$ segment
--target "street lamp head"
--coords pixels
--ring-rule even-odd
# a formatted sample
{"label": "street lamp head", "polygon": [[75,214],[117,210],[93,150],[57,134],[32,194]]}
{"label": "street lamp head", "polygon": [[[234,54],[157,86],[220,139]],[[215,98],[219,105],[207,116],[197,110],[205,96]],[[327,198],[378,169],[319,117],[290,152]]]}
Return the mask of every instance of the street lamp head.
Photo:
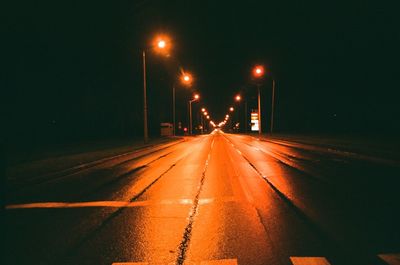
{"label": "street lamp head", "polygon": [[199,94],[195,94],[194,97],[195,100],[198,100],[200,98]]}
{"label": "street lamp head", "polygon": [[166,42],[163,40],[158,41],[158,44],[157,44],[160,49],[164,49],[166,46]]}
{"label": "street lamp head", "polygon": [[236,95],[235,98],[236,101],[240,101],[241,100],[241,96],[240,95]]}
{"label": "street lamp head", "polygon": [[235,108],[231,107],[228,109],[232,112],[235,110],[233,109]]}
{"label": "street lamp head", "polygon": [[210,116],[208,115],[205,117],[208,119],[210,119]]}
{"label": "street lamp head", "polygon": [[206,116],[208,115],[208,112],[204,111],[206,112],[202,113]]}
{"label": "street lamp head", "polygon": [[201,111],[204,112],[207,110],[204,108],[202,108]]}
{"label": "street lamp head", "polygon": [[156,37],[153,44],[154,50],[159,53],[169,56],[169,53],[172,45],[169,37],[165,35],[160,35]]}
{"label": "street lamp head", "polygon": [[193,81],[192,75],[188,72],[184,72],[182,69],[181,74],[181,78],[180,76],[181,82],[182,84],[186,86],[191,86]]}
{"label": "street lamp head", "polygon": [[229,114],[228,113],[225,117],[227,120],[229,118]]}
{"label": "street lamp head", "polygon": [[255,78],[259,78],[263,77],[265,70],[264,72],[264,67],[261,65],[256,65],[253,69],[253,75]]}

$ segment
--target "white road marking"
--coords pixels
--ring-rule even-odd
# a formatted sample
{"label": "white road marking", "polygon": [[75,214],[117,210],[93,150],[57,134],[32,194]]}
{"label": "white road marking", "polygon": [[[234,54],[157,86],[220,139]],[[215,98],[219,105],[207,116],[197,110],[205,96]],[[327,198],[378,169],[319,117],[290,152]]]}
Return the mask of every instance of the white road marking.
{"label": "white road marking", "polygon": [[383,260],[390,265],[400,265],[400,253],[392,253],[388,254],[379,254],[378,257],[379,257]]}
{"label": "white road marking", "polygon": [[111,265],[147,265],[150,263],[146,262],[115,262]]}
{"label": "white road marking", "polygon": [[294,265],[330,265],[326,258],[322,257],[290,257],[290,259],[293,264]]}
{"label": "white road marking", "polygon": [[219,260],[215,260],[203,261],[199,264],[202,265],[238,265],[237,260],[238,259],[223,259]]}
{"label": "white road marking", "polygon": [[[98,207],[109,207],[120,208],[139,207],[157,205],[193,205],[193,199],[172,199],[168,200],[152,201],[153,200],[141,201],[130,202],[124,201],[102,201],[80,202],[44,202],[21,204],[16,204],[8,205],[5,207],[7,210],[16,209],[24,209],[47,208],[75,208]],[[215,202],[230,202],[235,201],[235,198],[231,196],[232,197],[210,198],[205,198],[199,199],[199,204],[202,205],[209,204]]]}

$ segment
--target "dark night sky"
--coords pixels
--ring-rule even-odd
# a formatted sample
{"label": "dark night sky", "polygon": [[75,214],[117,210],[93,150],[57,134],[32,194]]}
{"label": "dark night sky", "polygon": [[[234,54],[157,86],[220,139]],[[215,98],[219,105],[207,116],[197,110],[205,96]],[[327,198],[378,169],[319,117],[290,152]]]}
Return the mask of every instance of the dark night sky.
{"label": "dark night sky", "polygon": [[[151,53],[148,59],[150,120],[153,133],[157,132],[157,124],[171,118],[171,86],[179,65],[193,72],[196,78],[194,88],[202,94],[202,105],[208,107],[214,119],[222,119],[235,94],[246,90],[251,103],[256,89],[249,78],[253,63],[264,63],[277,82],[276,130],[283,132],[399,133],[398,117],[400,113],[398,106],[400,43],[398,8],[394,3],[373,1],[243,1],[141,1],[40,1],[12,2],[6,17],[5,29],[9,37],[6,42],[5,103],[6,138],[40,142],[45,140],[61,141],[138,136],[142,133],[142,108],[141,49],[147,45],[156,32],[165,32],[172,36],[174,44],[173,59],[162,59]],[[185,102],[191,93],[183,88],[178,88],[178,115],[180,120],[185,120]],[[268,78],[262,88],[266,114],[269,107],[271,86]]]}

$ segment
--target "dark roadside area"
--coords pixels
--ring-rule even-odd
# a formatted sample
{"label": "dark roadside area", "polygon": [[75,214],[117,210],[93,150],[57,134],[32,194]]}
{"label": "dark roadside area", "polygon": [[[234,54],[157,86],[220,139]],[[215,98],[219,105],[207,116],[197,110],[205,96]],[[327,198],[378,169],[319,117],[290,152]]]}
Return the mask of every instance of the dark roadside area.
{"label": "dark roadside area", "polygon": [[160,137],[151,139],[145,144],[142,139],[108,140],[89,141],[77,143],[51,145],[33,148],[25,148],[21,147],[15,148],[3,148],[2,153],[2,171],[3,169],[2,187],[6,189],[9,184],[16,183],[22,179],[27,179],[43,175],[52,174],[74,167],[84,166],[86,164],[91,163],[112,157],[139,150],[173,142],[182,141],[184,137]]}
{"label": "dark roadside area", "polygon": [[294,142],[303,145],[320,147],[333,152],[335,151],[352,154],[356,154],[389,160],[400,164],[400,138],[396,135],[367,135],[345,134],[286,134],[282,133],[264,134],[250,133],[251,136],[266,141],[272,141],[276,143]]}

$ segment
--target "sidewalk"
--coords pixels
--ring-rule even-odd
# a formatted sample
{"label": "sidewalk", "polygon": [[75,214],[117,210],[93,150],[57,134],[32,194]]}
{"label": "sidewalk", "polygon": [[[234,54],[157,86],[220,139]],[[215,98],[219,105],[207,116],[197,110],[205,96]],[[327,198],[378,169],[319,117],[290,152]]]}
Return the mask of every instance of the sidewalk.
{"label": "sidewalk", "polygon": [[261,137],[257,134],[248,134],[254,137],[264,140],[279,141],[286,141],[329,148],[373,156],[382,158],[400,161],[400,139],[394,136],[388,137],[349,135],[334,135],[288,134],[262,134]]}
{"label": "sidewalk", "polygon": [[19,156],[10,157],[11,160],[6,169],[6,180],[13,180],[17,178],[27,178],[64,170],[76,166],[88,163],[105,158],[110,157],[140,149],[166,143],[182,140],[182,137],[169,137],[167,138],[163,138],[151,139],[148,144],[144,144],[143,140],[129,140],[107,141],[89,142],[76,144],[64,145],[56,147],[32,151]]}

